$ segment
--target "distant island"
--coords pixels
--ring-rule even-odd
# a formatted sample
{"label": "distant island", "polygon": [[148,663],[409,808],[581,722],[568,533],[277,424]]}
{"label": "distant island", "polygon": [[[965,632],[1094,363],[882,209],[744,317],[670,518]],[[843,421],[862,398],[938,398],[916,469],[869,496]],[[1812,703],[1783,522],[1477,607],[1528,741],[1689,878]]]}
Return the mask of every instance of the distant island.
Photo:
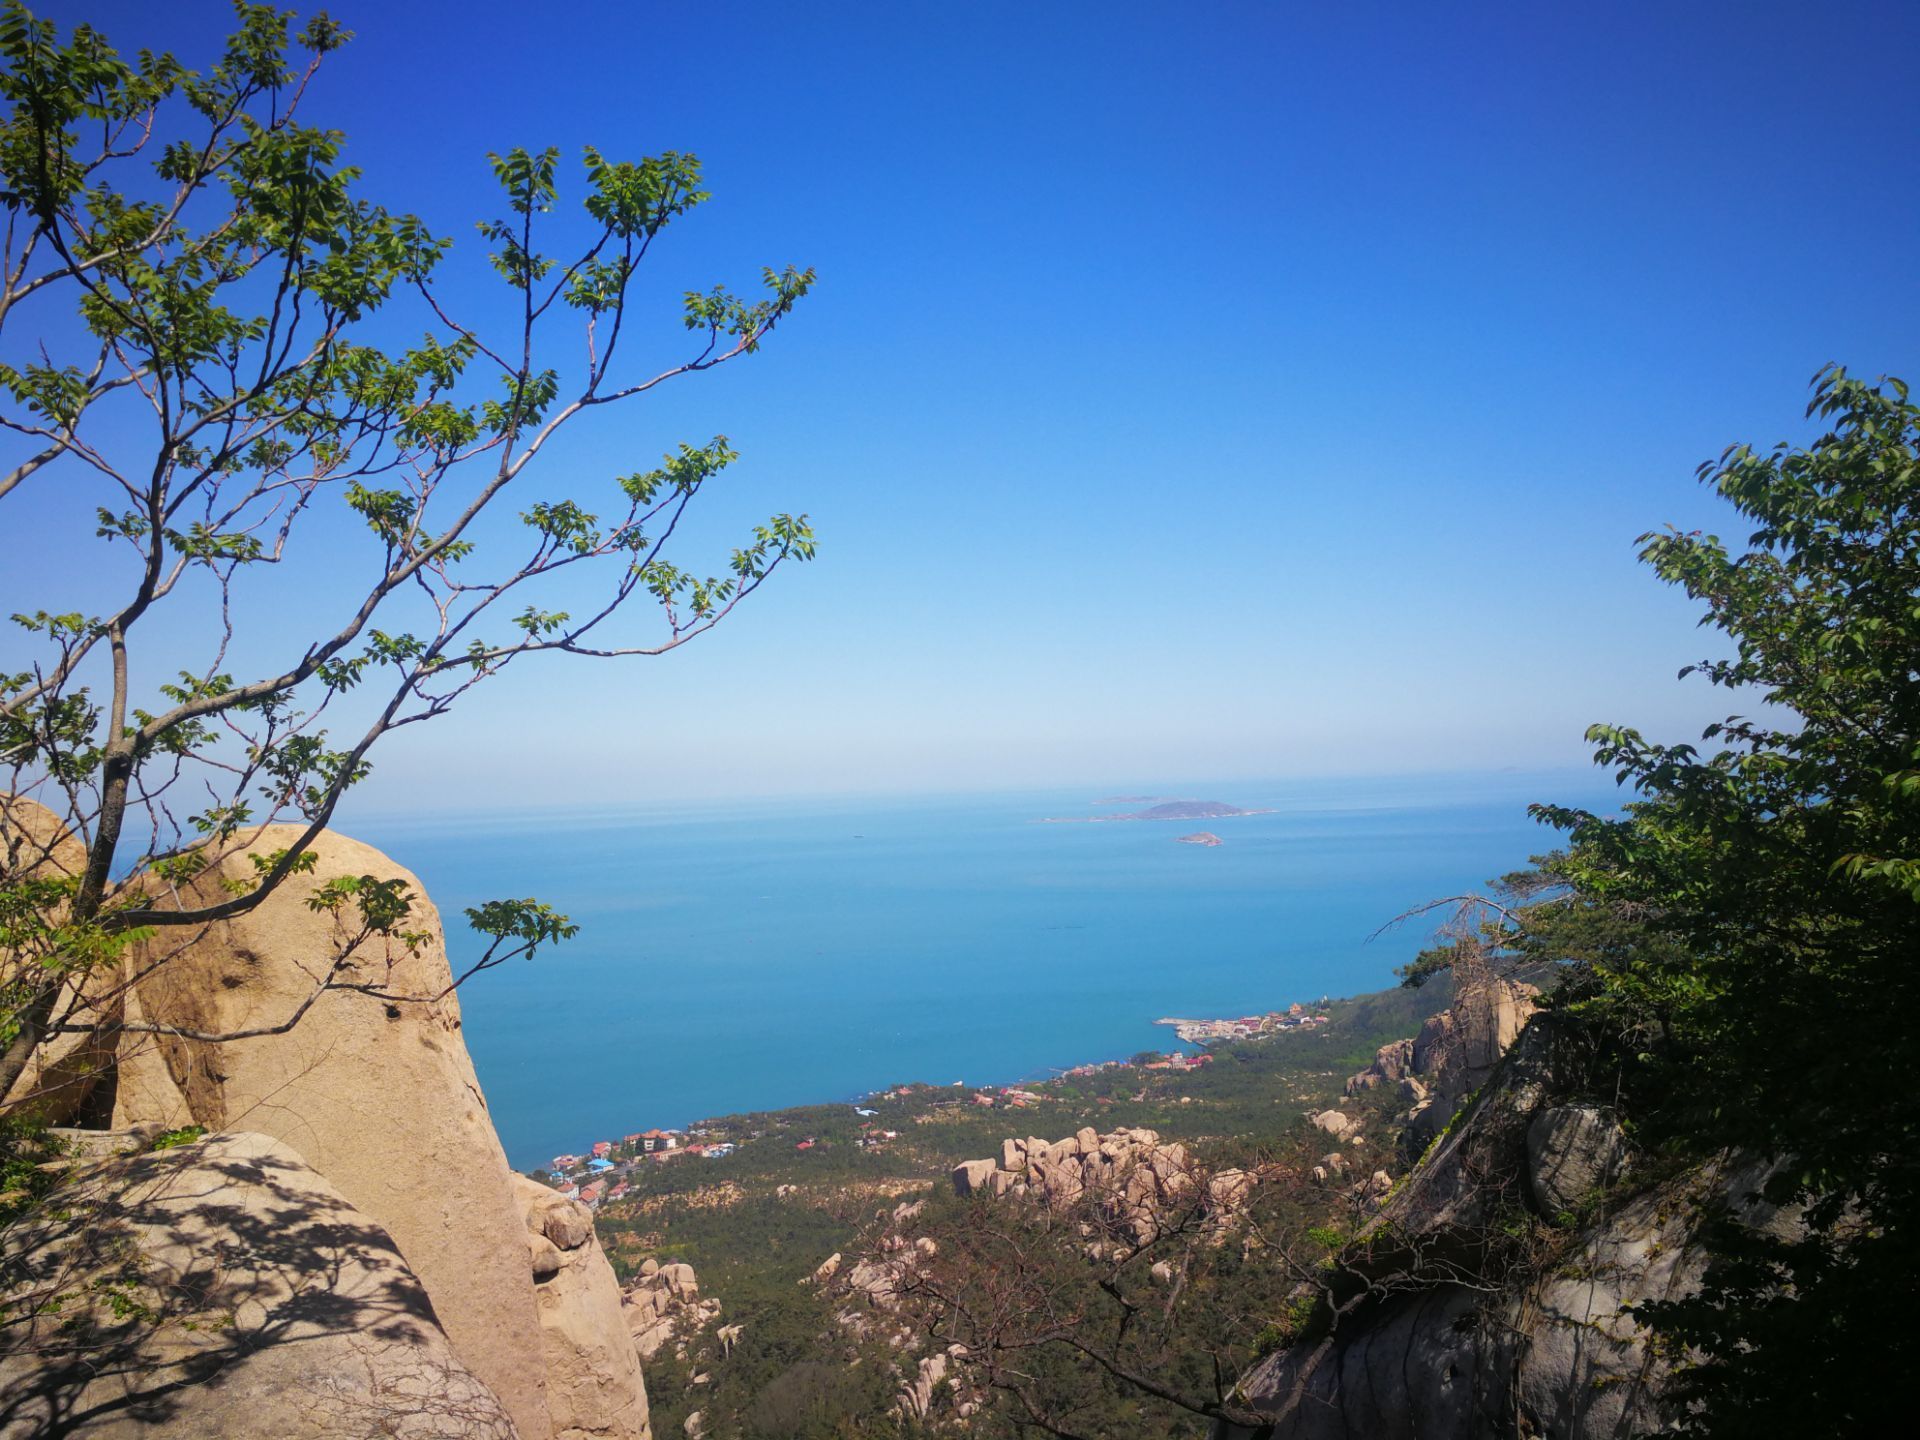
{"label": "distant island", "polygon": [[1098,806],[1105,806],[1119,804],[1152,804],[1164,802],[1168,797],[1147,795],[1123,795],[1103,797],[1090,802]]}
{"label": "distant island", "polygon": [[1189,844],[1201,846],[1218,846],[1224,843],[1220,837],[1210,832],[1202,831],[1191,834],[1177,837],[1177,843]]}
{"label": "distant island", "polygon": [[[1227,818],[1272,813],[1268,810],[1245,809],[1219,801],[1174,800],[1159,803],[1140,811],[1107,815],[1072,817],[1050,817],[1040,823],[1102,823],[1116,821],[1161,821]],[[1140,803],[1136,800],[1120,799],[1112,803]]]}

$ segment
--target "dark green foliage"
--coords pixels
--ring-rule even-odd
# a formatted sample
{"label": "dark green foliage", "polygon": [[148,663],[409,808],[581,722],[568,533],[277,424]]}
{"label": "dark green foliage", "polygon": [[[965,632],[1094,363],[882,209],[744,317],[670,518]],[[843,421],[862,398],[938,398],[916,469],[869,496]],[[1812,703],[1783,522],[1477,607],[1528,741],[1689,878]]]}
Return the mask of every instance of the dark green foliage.
{"label": "dark green foliage", "polygon": [[1572,890],[1566,907],[1542,906],[1525,942],[1535,953],[1578,952],[1582,964],[1558,1004],[1616,1063],[1644,1140],[1700,1157],[1730,1146],[1780,1160],[1765,1200],[1805,1207],[1811,1235],[1793,1244],[1722,1226],[1704,1295],[1644,1312],[1674,1354],[1709,1356],[1681,1370],[1686,1429],[1715,1437],[1886,1434],[1894,1379],[1909,1367],[1912,1317],[1920,1308],[1920,1114],[1908,1095],[1920,933],[1920,419],[1900,381],[1868,386],[1834,367],[1818,376],[1810,413],[1832,427],[1814,443],[1760,454],[1737,446],[1701,473],[1752,527],[1743,549],[1706,534],[1669,532],[1644,537],[1643,558],[1707,607],[1704,621],[1731,641],[1732,657],[1689,668],[1738,693],[1743,711],[1705,733],[1717,748],[1655,744],[1626,727],[1596,726],[1597,758],[1637,795],[1617,819],[1543,806],[1572,842],[1551,868]]}

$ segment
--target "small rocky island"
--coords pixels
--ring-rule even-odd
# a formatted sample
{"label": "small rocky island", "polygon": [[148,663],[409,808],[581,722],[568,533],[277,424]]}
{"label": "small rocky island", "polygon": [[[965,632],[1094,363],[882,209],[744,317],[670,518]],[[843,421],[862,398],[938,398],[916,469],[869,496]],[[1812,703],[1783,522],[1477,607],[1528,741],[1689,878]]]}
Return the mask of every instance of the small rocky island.
{"label": "small rocky island", "polygon": [[1202,831],[1177,837],[1177,843],[1211,847],[1219,846],[1224,843],[1220,837],[1210,832]]}

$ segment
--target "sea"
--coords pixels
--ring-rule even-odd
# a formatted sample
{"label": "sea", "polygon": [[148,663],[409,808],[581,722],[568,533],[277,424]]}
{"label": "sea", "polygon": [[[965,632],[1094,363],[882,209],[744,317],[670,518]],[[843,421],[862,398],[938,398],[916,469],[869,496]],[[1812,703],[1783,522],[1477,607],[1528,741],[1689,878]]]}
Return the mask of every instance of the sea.
{"label": "sea", "polygon": [[[1156,1017],[1221,1018],[1383,988],[1432,934],[1435,918],[1394,919],[1431,900],[1480,888],[1556,843],[1526,812],[1530,800],[1617,809],[1619,795],[1592,771],[1133,786],[1127,794],[1224,802],[1270,813],[1197,821],[1039,822],[1143,809],[1086,790],[854,800],[781,801],[452,819],[373,818],[352,828],[419,875],[444,916],[456,970],[482,950],[461,912],[489,898],[537,896],[580,925],[573,941],[481,974],[461,991],[466,1038],[510,1162],[525,1169],[600,1139],[742,1111],[848,1100],[900,1082],[1004,1084],[1177,1043]],[[1176,841],[1201,829],[1221,837],[1218,848]]]}

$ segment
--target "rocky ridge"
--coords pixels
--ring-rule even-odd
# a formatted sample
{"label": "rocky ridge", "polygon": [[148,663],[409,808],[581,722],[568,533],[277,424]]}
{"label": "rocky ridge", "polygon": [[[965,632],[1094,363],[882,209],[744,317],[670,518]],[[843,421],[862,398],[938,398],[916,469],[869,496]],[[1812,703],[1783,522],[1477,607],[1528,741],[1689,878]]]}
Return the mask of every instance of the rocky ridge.
{"label": "rocky ridge", "polygon": [[[1453,1125],[1446,1126],[1402,1184],[1383,1193],[1377,1215],[1341,1256],[1328,1287],[1318,1334],[1277,1352],[1242,1376],[1237,1398],[1268,1418],[1260,1440],[1513,1440],[1518,1437],[1589,1440],[1661,1430],[1672,1421],[1660,1397],[1669,1362],[1650,1348],[1631,1311],[1638,1302],[1682,1297],[1698,1286],[1705,1266],[1696,1235],[1706,1210],[1727,1209],[1750,1225],[1792,1234],[1797,1218],[1757,1203],[1762,1170],[1732,1158],[1654,1183],[1635,1185],[1631,1144],[1611,1108],[1570,1088],[1560,1029],[1551,1013],[1528,1017]],[[1424,1138],[1453,1106],[1518,1014],[1520,996],[1484,986],[1431,1032],[1432,1046],[1390,1046],[1348,1086],[1351,1094],[1425,1073],[1436,1082],[1406,1118],[1413,1137]],[[1251,1440],[1255,1430],[1221,1422],[1213,1440]]]}

